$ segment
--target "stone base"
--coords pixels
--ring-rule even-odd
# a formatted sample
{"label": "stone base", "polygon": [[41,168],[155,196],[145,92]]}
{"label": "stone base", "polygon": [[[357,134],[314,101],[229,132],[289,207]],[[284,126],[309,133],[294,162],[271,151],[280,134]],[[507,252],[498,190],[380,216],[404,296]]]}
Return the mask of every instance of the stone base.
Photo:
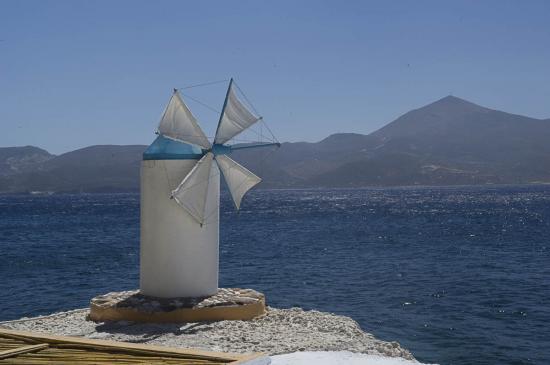
{"label": "stone base", "polygon": [[138,290],[133,291],[113,292],[98,296],[92,299],[90,305],[90,312],[87,319],[98,322],[109,321],[121,321],[167,323],[212,321],[227,320],[248,320],[266,313],[265,298],[263,294],[251,289],[225,288],[220,288],[216,294],[208,297],[194,298],[159,298],[142,295]]}

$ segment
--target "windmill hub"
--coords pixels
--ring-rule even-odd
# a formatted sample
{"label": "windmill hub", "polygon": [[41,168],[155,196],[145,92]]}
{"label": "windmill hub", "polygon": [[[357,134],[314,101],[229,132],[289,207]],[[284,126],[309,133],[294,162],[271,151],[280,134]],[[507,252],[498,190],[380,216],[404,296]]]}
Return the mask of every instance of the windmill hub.
{"label": "windmill hub", "polygon": [[[156,139],[144,152],[141,166],[140,265],[140,295],[154,303],[179,298],[213,298],[221,292],[218,287],[220,176],[224,177],[236,208],[239,210],[244,194],[260,182],[260,178],[227,156],[237,149],[279,146],[279,143],[257,143],[241,145],[225,145],[232,139],[261,119],[239,99],[231,78],[214,139],[211,143],[176,89],[173,94],[161,118]],[[260,299],[240,300],[241,306],[245,307],[254,304],[256,311],[265,309],[263,295],[259,293]],[[191,308],[194,313],[225,313],[223,304],[213,308]],[[233,316],[217,314],[213,316],[201,314],[192,318],[214,319],[240,319]],[[96,302],[92,301],[91,317],[98,316],[98,303],[104,300],[98,297]],[[125,319],[126,313],[114,308],[116,320]],[[154,317],[141,314],[137,320],[155,321]],[[249,317],[250,311],[245,314],[241,319]]]}
{"label": "windmill hub", "polygon": [[220,155],[226,155],[231,153],[233,151],[232,150],[231,146],[227,146],[222,144],[214,144],[211,149],[211,151],[215,156]]}

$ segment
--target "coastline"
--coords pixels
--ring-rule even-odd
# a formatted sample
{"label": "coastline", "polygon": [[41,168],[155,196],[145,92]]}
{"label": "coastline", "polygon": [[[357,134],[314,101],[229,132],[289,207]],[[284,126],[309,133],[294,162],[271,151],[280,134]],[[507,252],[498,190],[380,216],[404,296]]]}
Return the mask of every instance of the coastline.
{"label": "coastline", "polygon": [[364,332],[354,320],[348,317],[313,310],[305,311],[300,308],[283,309],[269,308],[266,314],[250,321],[230,321],[164,324],[135,323],[126,321],[97,323],[85,320],[89,310],[85,308],[43,316],[0,322],[0,327],[25,331],[128,342],[238,353],[259,352],[271,355],[322,351],[365,354],[370,356],[408,360],[412,363],[416,362],[412,354],[395,342],[388,342],[377,339],[371,334]]}

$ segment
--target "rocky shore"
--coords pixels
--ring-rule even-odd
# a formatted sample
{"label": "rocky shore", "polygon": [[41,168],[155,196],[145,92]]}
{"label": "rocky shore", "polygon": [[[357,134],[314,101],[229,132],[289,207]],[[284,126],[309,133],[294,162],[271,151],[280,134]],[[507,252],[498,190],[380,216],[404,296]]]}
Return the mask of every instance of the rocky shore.
{"label": "rocky shore", "polygon": [[396,342],[386,342],[377,339],[372,335],[363,331],[355,321],[348,317],[317,311],[305,311],[299,308],[285,309],[268,308],[267,314],[249,321],[228,321],[173,324],[147,324],[127,322],[111,322],[97,323],[85,320],[89,309],[74,310],[51,315],[5,322],[0,322],[0,327],[27,331],[121,341],[178,347],[197,348],[209,350],[241,353],[250,352],[261,352],[272,355],[304,351],[345,351],[415,360],[410,352],[402,347]]}

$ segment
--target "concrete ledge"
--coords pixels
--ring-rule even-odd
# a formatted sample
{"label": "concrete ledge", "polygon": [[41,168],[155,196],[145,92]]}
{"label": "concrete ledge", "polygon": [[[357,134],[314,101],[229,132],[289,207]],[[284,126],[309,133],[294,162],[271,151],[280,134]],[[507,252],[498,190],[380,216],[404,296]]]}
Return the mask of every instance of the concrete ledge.
{"label": "concrete ledge", "polygon": [[142,295],[137,291],[113,292],[93,298],[90,304],[90,312],[87,319],[98,322],[109,321],[124,321],[158,323],[198,322],[205,321],[234,320],[248,320],[265,314],[266,310],[264,295],[251,289],[227,288],[220,288],[214,296],[199,298],[158,298]]}

